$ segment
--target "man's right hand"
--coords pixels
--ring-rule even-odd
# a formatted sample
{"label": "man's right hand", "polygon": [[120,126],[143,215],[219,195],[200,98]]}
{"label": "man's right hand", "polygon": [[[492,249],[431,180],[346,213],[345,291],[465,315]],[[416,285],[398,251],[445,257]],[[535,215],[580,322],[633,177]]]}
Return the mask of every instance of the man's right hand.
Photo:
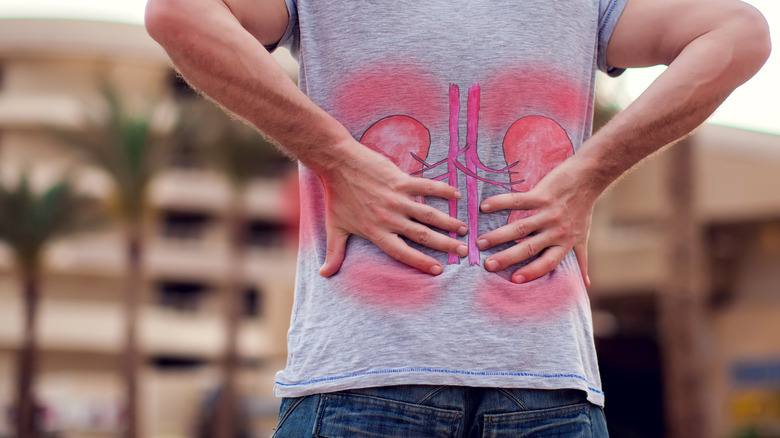
{"label": "man's right hand", "polygon": [[447,253],[455,253],[462,257],[468,254],[467,244],[429,228],[433,227],[463,235],[467,233],[467,224],[428,205],[413,201],[415,196],[433,196],[448,199],[459,199],[461,195],[456,189],[445,183],[411,176],[402,171],[386,157],[356,142],[342,149],[352,151],[350,158],[341,160],[318,174],[324,186],[326,195],[326,217],[327,251],[325,260],[319,272],[323,277],[329,277],[338,271],[344,259],[347,238],[352,234],[366,238],[394,259],[429,274],[437,275],[444,271],[441,263],[406,244],[401,235],[423,246]]}

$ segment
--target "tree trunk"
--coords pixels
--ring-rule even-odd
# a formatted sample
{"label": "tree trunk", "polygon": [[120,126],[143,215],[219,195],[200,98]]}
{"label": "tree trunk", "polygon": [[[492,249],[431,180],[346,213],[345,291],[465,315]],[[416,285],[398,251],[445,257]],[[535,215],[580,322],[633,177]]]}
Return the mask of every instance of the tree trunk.
{"label": "tree trunk", "polygon": [[139,227],[131,227],[127,230],[126,239],[126,251],[127,277],[125,285],[124,298],[125,324],[124,337],[124,354],[120,356],[122,373],[125,389],[125,424],[123,436],[127,438],[139,438],[140,425],[141,423],[138,408],[139,391],[138,387],[140,364],[140,356],[137,338],[137,328],[143,281],[142,254],[143,247],[141,233]]}
{"label": "tree trunk", "polygon": [[238,350],[238,333],[241,319],[242,295],[244,280],[243,276],[244,256],[244,215],[241,195],[235,195],[227,217],[228,235],[230,240],[229,247],[228,271],[224,286],[223,305],[225,329],[225,347],[222,360],[222,380],[221,391],[218,403],[214,437],[219,438],[234,438],[238,437],[239,409],[239,398],[236,386],[236,375],[239,369],[240,361]]}
{"label": "tree trunk", "polygon": [[702,438],[708,436],[705,412],[705,372],[702,349],[704,298],[703,254],[700,225],[697,220],[694,205],[694,173],[692,143],[690,138],[682,141],[667,152],[669,161],[668,193],[672,215],[670,219],[668,234],[669,242],[669,277],[667,285],[660,295],[659,310],[659,327],[662,346],[666,434],[670,438]]}
{"label": "tree trunk", "polygon": [[23,268],[21,274],[24,308],[24,325],[23,342],[19,352],[18,365],[16,426],[17,438],[36,438],[38,431],[36,421],[36,404],[34,395],[37,366],[37,318],[40,295],[40,279],[35,268]]}

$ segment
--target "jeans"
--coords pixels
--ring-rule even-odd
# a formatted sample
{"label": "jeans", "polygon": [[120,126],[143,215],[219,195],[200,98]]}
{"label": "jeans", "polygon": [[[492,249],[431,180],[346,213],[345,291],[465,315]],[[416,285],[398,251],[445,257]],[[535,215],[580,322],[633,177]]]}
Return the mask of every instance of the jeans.
{"label": "jeans", "polygon": [[556,390],[486,388],[410,385],[359,389],[282,399],[279,415],[279,423],[274,438],[326,437],[330,438],[343,437],[513,437],[607,437],[606,422],[601,408],[588,402],[584,392],[572,389]]}

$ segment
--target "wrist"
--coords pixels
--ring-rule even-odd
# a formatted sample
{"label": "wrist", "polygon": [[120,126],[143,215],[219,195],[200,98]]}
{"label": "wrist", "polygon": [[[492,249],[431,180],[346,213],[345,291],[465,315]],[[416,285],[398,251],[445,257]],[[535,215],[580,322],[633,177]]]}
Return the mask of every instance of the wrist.
{"label": "wrist", "polygon": [[587,151],[582,151],[577,153],[563,163],[565,173],[564,177],[569,179],[577,186],[577,190],[580,195],[594,202],[611,184],[616,179],[611,177],[605,165],[593,154],[587,153]]}

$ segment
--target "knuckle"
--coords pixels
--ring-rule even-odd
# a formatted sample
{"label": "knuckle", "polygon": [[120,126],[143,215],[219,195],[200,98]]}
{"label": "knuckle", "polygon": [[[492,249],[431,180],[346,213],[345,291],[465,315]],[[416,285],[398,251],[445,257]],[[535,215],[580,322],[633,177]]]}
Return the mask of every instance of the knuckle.
{"label": "knuckle", "polygon": [[515,230],[518,236],[525,236],[528,234],[527,229],[527,227],[523,221],[517,221],[513,223],[514,227]]}
{"label": "knuckle", "polygon": [[403,177],[391,178],[387,181],[389,186],[391,190],[396,191],[405,192],[409,186],[409,182],[406,176],[401,176]]}
{"label": "knuckle", "polygon": [[403,203],[400,199],[394,197],[387,200],[386,207],[389,210],[395,212],[401,210]]}
{"label": "knuckle", "polygon": [[436,217],[436,213],[434,211],[428,210],[426,211],[425,211],[422,217],[423,222],[428,223],[426,224],[431,224],[435,221]]}
{"label": "knuckle", "polygon": [[431,196],[429,195],[434,195],[436,192],[436,185],[432,182],[434,181],[426,181],[422,186],[420,190],[421,194]]}
{"label": "knuckle", "polygon": [[526,254],[527,258],[535,255],[539,252],[538,247],[536,243],[532,241],[528,241],[527,243],[526,241]]}
{"label": "knuckle", "polygon": [[365,237],[376,245],[381,247],[385,244],[387,237],[386,235],[380,232],[380,230],[374,227],[368,227],[365,232]]}
{"label": "knuckle", "polygon": [[553,202],[553,198],[551,194],[547,193],[541,193],[537,195],[536,199],[539,204],[544,205],[548,205],[552,203]]}
{"label": "knuckle", "polygon": [[558,261],[555,259],[546,259],[548,260],[544,260],[544,265],[545,272],[550,272],[555,269],[558,265]]}
{"label": "knuckle", "polygon": [[568,236],[571,232],[572,230],[571,225],[567,224],[562,224],[556,229],[556,234],[558,238],[562,238]]}
{"label": "knuckle", "polygon": [[422,245],[426,245],[429,243],[430,239],[430,232],[427,230],[421,229],[423,230],[417,230],[415,233],[415,241],[420,244]]}
{"label": "knuckle", "polygon": [[388,255],[389,255],[393,258],[400,261],[403,261],[405,257],[404,258],[405,253],[402,247],[398,246],[394,246],[388,251]]}
{"label": "knuckle", "polygon": [[549,213],[549,219],[550,221],[559,222],[563,220],[564,216],[563,212],[559,209],[551,209]]}

